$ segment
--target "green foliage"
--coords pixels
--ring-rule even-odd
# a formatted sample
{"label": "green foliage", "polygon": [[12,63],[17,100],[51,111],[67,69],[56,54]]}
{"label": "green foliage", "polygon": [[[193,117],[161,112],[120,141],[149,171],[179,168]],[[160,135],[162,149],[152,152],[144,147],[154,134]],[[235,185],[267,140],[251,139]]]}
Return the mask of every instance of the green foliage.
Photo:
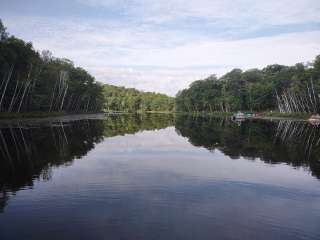
{"label": "green foliage", "polygon": [[295,119],[306,120],[310,118],[311,116],[311,114],[305,113],[281,113],[277,111],[274,111],[270,112],[265,112],[260,114],[261,117],[264,118],[280,118]]}
{"label": "green foliage", "polygon": [[144,92],[131,88],[120,87],[106,84],[104,85],[105,107],[106,111],[134,112],[170,112],[174,111],[175,106],[175,102],[174,98],[163,94],[148,92]]}
{"label": "green foliage", "polygon": [[300,62],[294,66],[285,66],[276,64],[267,66],[261,70],[257,69],[252,69],[245,71],[239,69],[235,69],[227,73],[218,79],[214,75],[203,80],[199,80],[192,83],[189,88],[181,91],[176,95],[176,110],[182,112],[230,112],[240,110],[262,111],[270,109],[276,109],[277,105],[276,98],[276,91],[279,95],[286,91],[290,91],[297,94],[306,91],[308,82],[312,79],[316,93],[320,93],[320,55],[318,55],[312,64],[305,65]]}
{"label": "green foliage", "polygon": [[0,20],[0,41],[5,40],[8,36],[8,34],[5,27],[4,26],[1,19]]}
{"label": "green foliage", "polygon": [[75,66],[70,60],[66,59],[54,58],[49,51],[44,51],[40,54],[33,49],[32,43],[26,42],[13,36],[9,36],[0,19],[0,104],[0,112],[10,113],[43,112],[91,112],[102,111],[104,102],[103,86],[97,82],[90,74],[83,69]]}

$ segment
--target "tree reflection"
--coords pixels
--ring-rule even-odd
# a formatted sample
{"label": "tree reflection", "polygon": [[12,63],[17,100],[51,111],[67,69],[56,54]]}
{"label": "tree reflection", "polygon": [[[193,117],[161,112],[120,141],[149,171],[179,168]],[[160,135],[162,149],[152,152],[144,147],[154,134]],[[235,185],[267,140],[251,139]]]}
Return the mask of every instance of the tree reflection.
{"label": "tree reflection", "polygon": [[303,146],[305,151],[304,154],[305,158],[309,160],[309,158],[315,158],[318,156],[311,156],[318,152],[316,148],[320,145],[320,126],[311,124],[307,122],[299,121],[283,120],[278,122],[278,125],[276,134],[276,138],[281,140],[283,144],[288,143],[298,145],[295,147]]}
{"label": "tree reflection", "polygon": [[238,124],[228,119],[221,119],[207,117],[187,116],[177,116],[176,121],[176,131],[181,135],[188,138],[191,145],[204,147],[211,151],[219,150],[233,159],[237,159],[241,157],[252,160],[259,158],[265,162],[270,164],[281,163],[286,163],[295,167],[304,167],[311,171],[312,175],[316,176],[320,179],[320,127],[312,125],[306,122],[280,121],[263,121],[259,120],[247,121]]}
{"label": "tree reflection", "polygon": [[74,160],[84,156],[106,137],[110,137],[127,134],[132,134],[142,130],[160,129],[174,124],[174,119],[173,115],[155,115],[145,114],[143,115],[111,115],[99,120],[87,119],[72,121],[55,121],[43,123],[23,122],[7,123],[0,128],[0,211],[4,208],[10,194],[24,187],[32,187],[33,183],[35,179],[50,180],[52,168],[62,165],[71,165]]}
{"label": "tree reflection", "polygon": [[190,143],[196,146],[204,147],[211,151],[219,150],[231,158],[236,159],[242,157],[253,160],[258,158],[269,164],[286,163],[295,167],[303,167],[310,171],[314,176],[320,177],[320,126],[312,125],[306,122],[282,121],[266,121],[256,120],[239,123],[233,122],[229,119],[194,116],[189,115],[151,114],[131,115],[112,115],[98,119],[85,119],[69,121],[56,120],[44,123],[20,122],[2,124],[0,128],[0,213],[4,209],[10,195],[22,188],[32,187],[35,179],[47,180],[51,179],[53,167],[72,164],[74,160],[84,156],[105,138],[121,135],[132,134],[144,130],[162,129],[174,125],[178,134],[188,138]]}

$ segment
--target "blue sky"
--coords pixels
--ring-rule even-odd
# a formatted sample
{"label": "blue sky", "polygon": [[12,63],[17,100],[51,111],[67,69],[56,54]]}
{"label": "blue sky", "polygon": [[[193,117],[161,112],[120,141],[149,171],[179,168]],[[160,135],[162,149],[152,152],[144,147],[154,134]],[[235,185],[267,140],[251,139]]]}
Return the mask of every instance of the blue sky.
{"label": "blue sky", "polygon": [[86,69],[102,82],[136,88],[144,90],[161,92],[173,95],[180,89],[187,87],[193,81],[215,73],[219,76],[233,68],[249,69],[275,63],[288,64],[310,61],[320,52],[320,0],[270,0],[266,1],[254,0],[127,0],[30,0],[26,1],[16,0],[0,0],[0,17],[8,28],[9,32],[28,41],[32,41],[37,50],[50,49],[56,57],[67,57]]}

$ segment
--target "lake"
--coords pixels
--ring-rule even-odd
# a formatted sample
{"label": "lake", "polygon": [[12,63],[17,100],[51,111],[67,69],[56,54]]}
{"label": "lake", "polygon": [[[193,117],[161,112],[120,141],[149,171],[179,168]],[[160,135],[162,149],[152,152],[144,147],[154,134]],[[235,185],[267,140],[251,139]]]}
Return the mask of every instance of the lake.
{"label": "lake", "polygon": [[117,115],[95,116],[70,119],[60,118],[38,121],[5,121],[0,123],[0,239],[153,239],[320,239],[320,126],[298,121],[269,121],[257,120],[234,122],[229,119],[184,115],[156,114],[134,115]]}

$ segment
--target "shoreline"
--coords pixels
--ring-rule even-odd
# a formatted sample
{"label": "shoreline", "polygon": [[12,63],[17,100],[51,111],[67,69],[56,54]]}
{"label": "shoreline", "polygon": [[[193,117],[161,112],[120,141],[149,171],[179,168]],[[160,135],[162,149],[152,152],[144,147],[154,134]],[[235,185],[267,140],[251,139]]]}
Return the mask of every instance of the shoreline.
{"label": "shoreline", "polygon": [[85,119],[89,120],[90,119],[103,119],[108,115],[119,114],[117,113],[89,113],[83,114],[85,113],[80,113],[78,114],[73,114],[45,115],[47,116],[42,115],[41,117],[37,117],[34,115],[26,115],[22,117],[10,118],[1,118],[0,116],[0,126],[15,125],[20,125],[21,123],[31,125],[31,126],[36,125],[44,125],[48,124],[57,123],[61,124],[70,122],[71,121],[85,120]]}
{"label": "shoreline", "polygon": [[305,118],[301,118],[285,116],[281,117],[282,116],[256,116],[251,119],[266,120],[271,120],[269,121],[278,120],[288,120],[299,121],[308,122],[308,117],[307,119]]}
{"label": "shoreline", "polygon": [[37,112],[19,113],[8,113],[2,112],[4,113],[0,113],[0,120],[17,119],[37,118],[41,118],[56,117],[67,115],[70,115],[63,112]]}
{"label": "shoreline", "polygon": [[[43,112],[21,113],[0,113],[0,122],[13,121],[25,121],[23,120],[32,121],[65,121],[96,118],[101,118],[102,116],[120,114],[175,114],[204,116],[221,117],[230,117],[237,112],[233,112],[177,112],[157,112],[153,111],[141,112],[120,112],[117,111],[113,112],[108,112],[86,113],[73,113],[57,112],[47,113]],[[286,113],[272,112],[274,113],[266,112],[256,113],[256,116],[247,119],[275,120],[283,120],[308,121],[312,114],[298,113]]]}
{"label": "shoreline", "polygon": [[[247,119],[251,119],[272,120],[279,120],[284,119],[289,120],[304,121],[308,121],[308,120],[312,115],[313,114],[295,113],[282,113],[276,112],[272,113],[266,112],[258,112],[260,113],[255,113],[256,115],[255,116],[246,118]],[[238,112],[227,112],[229,113],[223,112],[178,112],[175,114],[182,114],[200,116],[224,117],[231,117]]]}

